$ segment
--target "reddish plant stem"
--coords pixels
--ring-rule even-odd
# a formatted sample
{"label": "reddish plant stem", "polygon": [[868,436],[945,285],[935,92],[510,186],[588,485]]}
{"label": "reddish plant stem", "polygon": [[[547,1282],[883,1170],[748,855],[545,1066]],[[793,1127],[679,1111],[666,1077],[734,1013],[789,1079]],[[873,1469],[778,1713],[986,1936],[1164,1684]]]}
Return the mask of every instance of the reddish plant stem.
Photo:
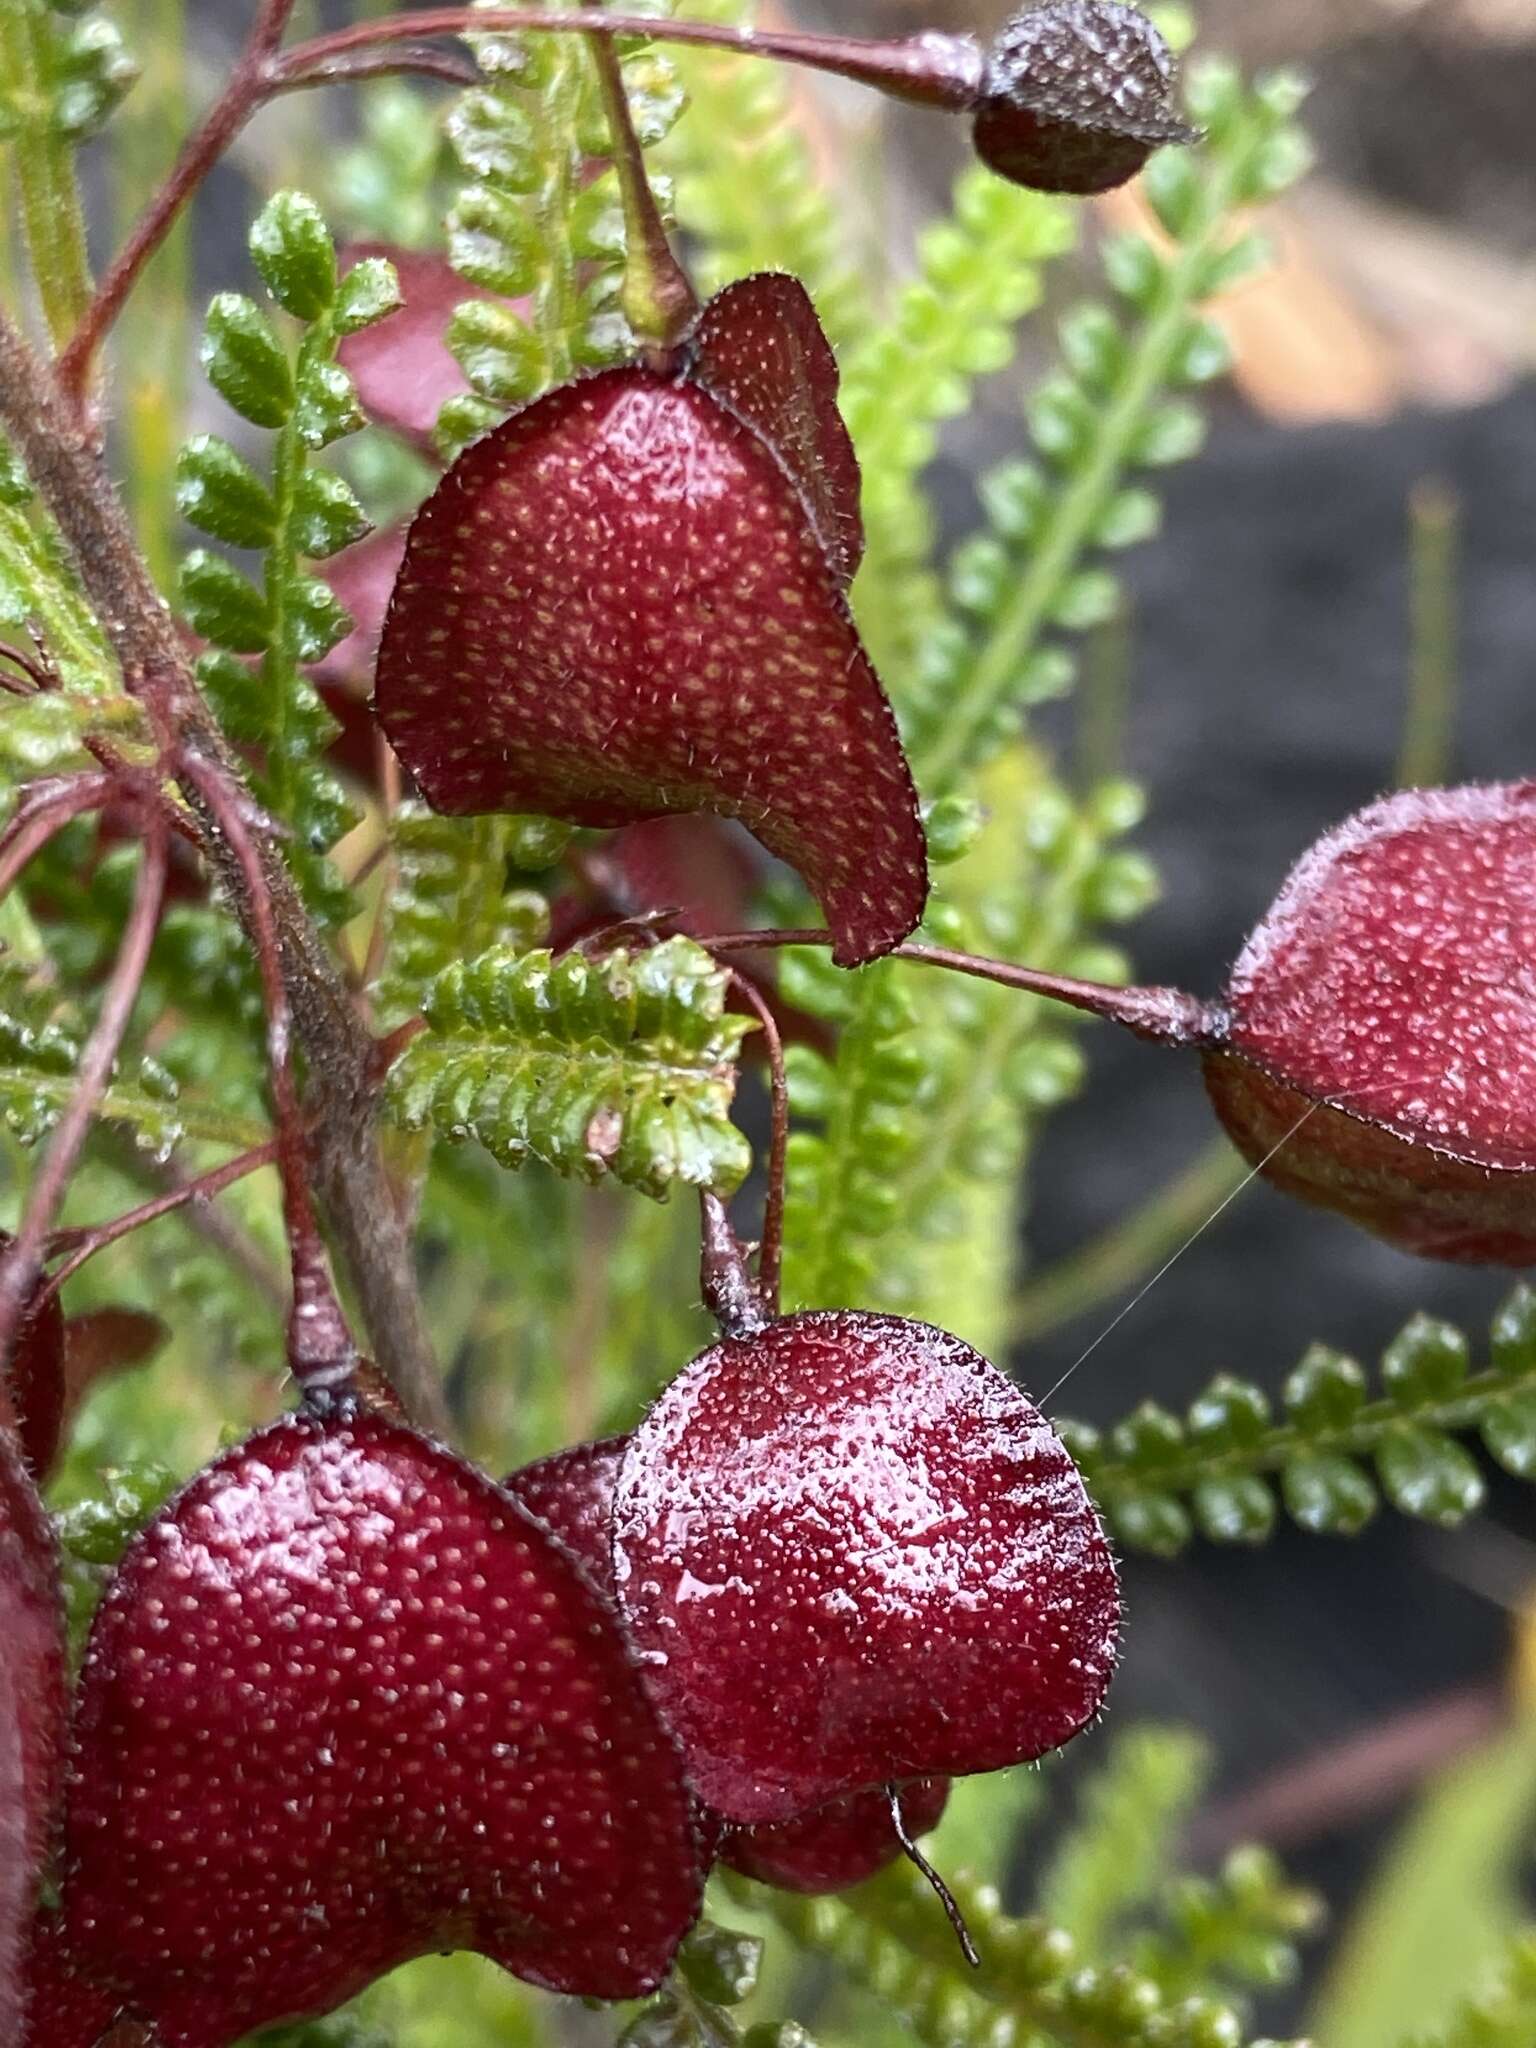
{"label": "reddish plant stem", "polygon": [[[941,968],[1056,1001],[1120,1025],[1149,1040],[1183,1046],[1199,1046],[1219,1041],[1223,1021],[1218,1009],[1181,990],[1159,986],[1119,987],[1057,975],[1018,964],[924,944],[902,943],[884,957]],[[833,935],[824,929],[770,930],[703,936],[697,942],[710,951],[721,952],[801,945],[824,947],[833,943]]]}
{"label": "reddish plant stem", "polygon": [[595,35],[589,39],[614,149],[613,161],[621,195],[626,234],[625,274],[621,294],[622,311],[652,364],[663,373],[699,310],[698,296],[671,247],[648,176],[643,153],[635,128],[617,51],[611,36]]}
{"label": "reddish plant stem", "polygon": [[277,1161],[280,1147],[278,1139],[272,1139],[239,1155],[212,1170],[134,1208],[101,1225],[66,1234],[68,1255],[40,1291],[39,1304],[57,1294],[81,1267],[100,1252],[123,1237],[192,1202],[206,1201],[246,1176]]}
{"label": "reddish plant stem", "polygon": [[[414,1421],[440,1433],[447,1424],[440,1379],[415,1277],[409,1234],[383,1163],[374,1126],[378,1074],[373,1045],[283,862],[264,847],[265,893],[279,929],[284,969],[307,1056],[318,1181],[368,1325],[373,1351]],[[0,310],[0,419],[76,561],[86,593],[114,650],[127,691],[140,702],[171,754],[184,742],[222,769],[226,788],[243,788],[241,772],[197,687],[176,629],[154,585],[104,463],[98,436],[65,399],[53,374]],[[218,831],[199,791],[183,782],[192,821],[249,937],[254,921],[242,869]]]}
{"label": "reddish plant stem", "polygon": [[222,95],[184,147],[168,176],[103,277],[78,328],[58,359],[58,375],[63,389],[77,405],[86,391],[94,357],[143,269],[168,234],[200,183],[265,98],[273,92],[271,69],[297,0],[261,0],[253,27]]}
{"label": "reddish plant stem", "polygon": [[288,1326],[288,1357],[295,1376],[306,1393],[333,1391],[351,1379],[357,1352],[333,1285],[310,1193],[306,1137],[293,1065],[292,1020],[276,924],[266,884],[266,869],[244,809],[246,799],[228,788],[220,771],[191,755],[184,764],[188,776],[207,804],[244,874],[266,1014],[269,1079],[277,1128],[277,1151],[292,1272],[293,1293]]}
{"label": "reddish plant stem", "polygon": [[982,51],[972,38],[931,33],[901,39],[869,39],[800,32],[728,27],[683,19],[639,17],[580,8],[556,16],[518,8],[460,7],[430,8],[359,24],[302,42],[277,61],[276,74],[287,81],[306,76],[314,65],[361,48],[430,37],[510,32],[567,33],[575,31],[614,36],[635,36],[662,43],[690,44],[793,63],[840,76],[914,103],[949,111],[968,111],[980,92],[984,66]]}
{"label": "reddish plant stem", "polygon": [[105,803],[111,785],[108,776],[88,773],[60,782],[50,790],[48,785],[38,785],[24,794],[17,812],[0,837],[0,899],[7,895],[19,875],[49,840],[77,817]]}
{"label": "reddish plant stem", "polygon": [[756,1014],[763,1031],[770,1076],[771,1108],[771,1131],[761,1243],[758,1262],[758,1289],[771,1315],[778,1316],[780,1309],[789,1115],[789,1097],[781,1033],[768,1001],[750,979],[735,969],[729,969],[732,982]]}
{"label": "reddish plant stem", "polygon": [[759,1289],[748,1270],[743,1249],[732,1225],[724,1201],[709,1189],[700,1189],[701,1240],[700,1279],[702,1301],[726,1339],[748,1336],[764,1327],[769,1317]]}
{"label": "reddish plant stem", "polygon": [[[969,37],[932,34],[886,41],[764,30],[579,10],[555,16],[523,9],[438,8],[366,22],[306,41],[281,54],[280,42],[295,0],[267,0],[225,90],[181,152],[165,182],[106,271],[78,328],[58,360],[61,382],[75,404],[85,393],[95,355],[143,271],[205,176],[264,102],[283,93],[396,71],[425,73],[459,83],[464,75],[448,60],[414,47],[423,38],[513,31],[543,33],[585,32],[605,39],[625,34],[795,63],[851,79],[919,105],[960,112],[972,107],[981,87],[985,60]],[[391,58],[370,55],[398,43],[413,46]]]}
{"label": "reddish plant stem", "polygon": [[23,1313],[40,1270],[43,1251],[126,1032],[139,993],[160,914],[167,867],[167,832],[157,821],[146,840],[132,904],[119,953],[103,997],[99,1014],[82,1054],[76,1086],[33,1181],[15,1238],[0,1262],[0,1359],[8,1358]]}

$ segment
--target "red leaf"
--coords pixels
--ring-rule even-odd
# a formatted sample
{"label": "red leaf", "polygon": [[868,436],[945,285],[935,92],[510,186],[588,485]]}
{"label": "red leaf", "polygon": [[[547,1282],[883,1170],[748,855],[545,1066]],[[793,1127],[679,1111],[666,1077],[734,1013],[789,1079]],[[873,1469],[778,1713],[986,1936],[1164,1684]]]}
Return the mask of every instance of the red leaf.
{"label": "red leaf", "polygon": [[217,2048],[260,2024],[328,2011],[397,1963],[435,1949],[472,1948],[545,1988],[610,1998],[638,1996],[659,1981],[697,1910],[703,1879],[678,1757],[648,1708],[610,1611],[528,1515],[483,1475],[400,1425],[362,1412],[348,1418],[288,1417],[214,1462],[131,1546],[94,1625],[77,1709],[78,1757],[67,1802],[64,1907],[71,1948],[83,1966],[152,2016],[166,2048]]}
{"label": "red leaf", "polygon": [[60,1772],[65,1713],[64,1640],[56,1548],[51,1526],[11,1433],[0,1420],[0,2042],[22,2039],[24,1953],[51,1829]]}
{"label": "red leaf", "polygon": [[911,779],[889,707],[848,614],[837,572],[778,456],[717,399],[693,383],[634,365],[559,388],[494,430],[462,456],[414,521],[381,646],[375,707],[393,746],[433,807],[446,813],[534,810],[591,826],[617,826],[666,812],[706,810],[737,818],[807,879],[836,937],[834,957],[846,966],[879,956],[914,928],[927,894],[924,843]]}
{"label": "red leaf", "polygon": [[1114,1667],[1120,1608],[1114,1563],[1073,1461],[1046,1421],[1015,1387],[968,1346],[927,1326],[876,1314],[814,1311],[706,1350],[664,1393],[629,1443],[614,1502],[614,1562],[620,1597],[654,1703],[682,1745],[698,1797],[730,1821],[781,1821],[858,1788],[917,1777],[986,1771],[1036,1757],[1066,1741],[1097,1712]]}
{"label": "red leaf", "polygon": [[694,329],[690,343],[691,378],[722,402],[778,455],[805,500],[824,552],[845,586],[851,581],[864,552],[860,473],[854,449],[836,402],[840,380],[835,357],[805,287],[793,276],[763,272],[727,286],[707,304]]}

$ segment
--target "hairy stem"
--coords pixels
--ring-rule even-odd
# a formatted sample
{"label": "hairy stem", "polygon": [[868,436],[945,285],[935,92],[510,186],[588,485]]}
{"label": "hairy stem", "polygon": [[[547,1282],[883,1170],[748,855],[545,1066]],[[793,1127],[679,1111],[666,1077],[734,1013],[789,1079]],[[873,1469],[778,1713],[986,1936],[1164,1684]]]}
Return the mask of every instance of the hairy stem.
{"label": "hairy stem", "polygon": [[25,238],[44,318],[56,344],[63,344],[90,301],[91,285],[83,219],[70,142],[55,126],[52,115],[54,93],[49,25],[41,5],[5,0],[0,5],[0,59],[18,105],[33,111],[23,121],[13,155]]}
{"label": "hairy stem", "polygon": [[[260,861],[298,1032],[308,1058],[308,1092],[315,1132],[313,1154],[319,1185],[357,1292],[375,1357],[415,1420],[441,1429],[444,1416],[440,1383],[412,1269],[411,1250],[380,1155],[372,1122],[378,1075],[372,1044],[280,858],[264,845]],[[240,772],[195,684],[173,622],[151,580],[93,437],[52,376],[7,318],[0,314],[0,418],[78,563],[83,583],[121,666],[125,685],[164,727],[167,741],[199,752],[222,770],[230,787],[243,788]],[[206,844],[248,934],[255,933],[243,872],[195,786],[186,790]]]}

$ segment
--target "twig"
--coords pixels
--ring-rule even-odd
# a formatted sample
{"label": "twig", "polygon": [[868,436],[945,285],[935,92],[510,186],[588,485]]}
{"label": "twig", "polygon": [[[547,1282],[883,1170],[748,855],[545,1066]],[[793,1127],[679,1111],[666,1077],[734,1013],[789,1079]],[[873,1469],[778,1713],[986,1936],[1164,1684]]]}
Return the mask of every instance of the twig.
{"label": "twig", "polygon": [[[74,404],[85,391],[95,356],[144,269],[209,171],[265,101],[281,94],[393,70],[456,78],[460,75],[418,48],[423,39],[509,31],[629,35],[805,64],[869,85],[916,104],[955,111],[971,107],[980,89],[984,65],[979,47],[968,37],[930,35],[887,41],[731,28],[713,24],[577,10],[555,16],[525,9],[438,8],[366,22],[309,40],[282,54],[279,45],[295,0],[266,0],[224,91],[182,151],[164,183],[111,265],[59,360],[61,381]],[[401,44],[410,46],[391,60],[368,55]]]}
{"label": "twig", "polygon": [[186,1181],[105,1223],[68,1233],[68,1256],[50,1276],[39,1298],[54,1296],[90,1258],[125,1236],[190,1203],[201,1205],[230,1185],[278,1159],[280,1141],[273,1139],[194,1179]]}
{"label": "twig", "polygon": [[[1122,988],[1049,973],[1009,962],[924,944],[901,943],[883,957],[936,967],[1056,1001],[1121,1025],[1146,1039],[1181,1045],[1202,1045],[1217,1036],[1220,1020],[1210,1007],[1184,991],[1156,986]],[[834,944],[834,935],[825,929],[781,929],[701,936],[696,943],[713,952],[805,945],[823,947]]]}
{"label": "twig", "polygon": [[43,1251],[128,1026],[139,993],[160,914],[167,866],[167,832],[156,822],[147,839],[119,954],[104,994],[100,1012],[82,1054],[75,1090],[59,1121],[33,1183],[15,1238],[0,1264],[0,1360],[9,1355],[24,1310],[40,1269]]}
{"label": "twig", "polygon": [[781,1034],[769,1002],[747,976],[734,969],[728,969],[732,982],[753,1010],[763,1030],[769,1068],[772,1117],[762,1235],[758,1261],[758,1288],[771,1315],[778,1316],[780,1305],[789,1123],[789,1097]]}
{"label": "twig", "polygon": [[[372,1353],[415,1421],[440,1430],[445,1418],[441,1387],[412,1266],[410,1243],[380,1156],[372,1120],[378,1080],[373,1046],[282,862],[262,849],[265,890],[280,939],[283,970],[307,1057],[316,1175],[367,1325]],[[116,653],[127,690],[142,702],[169,750],[190,744],[223,769],[228,787],[241,787],[240,773],[197,687],[173,623],[150,578],[93,435],[13,323],[0,312],[0,419],[77,561],[86,593]],[[255,939],[243,872],[195,789],[186,792],[205,843],[247,933]]]}

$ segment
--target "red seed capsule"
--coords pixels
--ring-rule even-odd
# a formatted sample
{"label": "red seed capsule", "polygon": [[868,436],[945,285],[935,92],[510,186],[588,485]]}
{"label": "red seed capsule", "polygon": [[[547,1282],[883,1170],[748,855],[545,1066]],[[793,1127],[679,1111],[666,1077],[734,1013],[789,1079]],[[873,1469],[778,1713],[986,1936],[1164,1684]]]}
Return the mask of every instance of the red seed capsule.
{"label": "red seed capsule", "polygon": [[64,1640],[56,1546],[50,1524],[11,1432],[0,1423],[0,2042],[20,2041],[27,1998],[22,1979],[36,1894],[50,1838],[59,1779],[65,1715]]}
{"label": "red seed capsule", "polygon": [[1222,1121],[1245,1156],[1263,1167],[1276,1186],[1347,1216],[1405,1250],[1444,1259],[1514,1265],[1536,1262],[1536,791],[1536,782],[1395,793],[1346,821],[1304,856],[1236,964],[1213,1045],[1203,1055],[1207,1085]]}
{"label": "red seed capsule", "polygon": [[[700,1815],[706,1840],[717,1841],[719,1859],[747,1875],[780,1888],[809,1893],[835,1892],[864,1881],[904,1853],[893,1827],[887,1791],[880,1788],[855,1793],[778,1825],[727,1828],[707,1810]],[[617,1437],[564,1450],[511,1474],[504,1484],[586,1567],[594,1580],[611,1599],[616,1597],[612,1560],[613,1494],[629,1439]],[[948,1796],[948,1779],[930,1778],[905,1786],[902,1795],[904,1821],[912,1836],[924,1834],[938,1823]]]}
{"label": "red seed capsule", "polygon": [[[719,1849],[719,1860],[746,1875],[777,1888],[810,1894],[835,1893],[866,1881],[905,1853],[894,1831],[888,1793],[881,1787],[853,1793],[803,1816],[777,1824],[727,1829]],[[947,1777],[919,1779],[901,1790],[903,1823],[914,1840],[934,1828],[943,1814],[951,1786]]]}
{"label": "red seed capsule", "polygon": [[1119,186],[1137,174],[1158,147],[1194,140],[1194,132],[1175,112],[1173,60],[1163,37],[1139,9],[1110,0],[1047,0],[1010,18],[989,52],[981,92],[973,112],[973,139],[979,155],[997,174],[1035,189],[1092,195]]}
{"label": "red seed capsule", "polygon": [[363,1412],[283,1420],[217,1460],[150,1524],[128,1551],[93,1627],[77,1712],[77,1758],[67,1801],[64,1906],[69,1945],[80,1966],[150,2015],[165,2048],[218,2048],[263,2023],[328,2011],[397,1963],[434,1949],[471,1948],[545,1988],[607,1998],[635,1997],[658,1983],[698,1909],[703,1876],[678,1755],[650,1711],[607,1606],[522,1508],[478,1472],[402,1426]]}
{"label": "red seed capsule", "polygon": [[[61,1440],[66,1403],[66,1328],[57,1293],[50,1294],[39,1303],[42,1285],[39,1281],[20,1320],[6,1372],[17,1421],[17,1435],[28,1467],[35,1479],[42,1479],[52,1467]],[[0,1248],[11,1243],[9,1233],[0,1232]]]}
{"label": "red seed capsule", "polygon": [[834,368],[802,290],[789,279],[751,279],[711,301],[669,370],[635,364],[562,386],[511,418],[463,454],[414,521],[380,646],[375,707],[389,739],[433,808],[450,813],[534,810],[590,826],[616,826],[670,812],[705,810],[736,818],[803,876],[822,904],[843,965],[871,959],[900,941],[920,918],[926,893],[925,849],[913,785],[889,706],[852,623],[843,592],[857,557],[856,468],[834,406]]}
{"label": "red seed capsule", "polygon": [[1114,1666],[1120,1606],[1115,1568],[1098,1520],[1067,1450],[1023,1394],[967,1345],[928,1326],[872,1313],[816,1312],[792,1316],[706,1350],[664,1393],[629,1443],[614,1499],[614,1557],[619,1594],[655,1705],[682,1745],[698,1796],[732,1822],[782,1821],[859,1788],[913,1778],[993,1770],[1061,1745],[1097,1713]]}

